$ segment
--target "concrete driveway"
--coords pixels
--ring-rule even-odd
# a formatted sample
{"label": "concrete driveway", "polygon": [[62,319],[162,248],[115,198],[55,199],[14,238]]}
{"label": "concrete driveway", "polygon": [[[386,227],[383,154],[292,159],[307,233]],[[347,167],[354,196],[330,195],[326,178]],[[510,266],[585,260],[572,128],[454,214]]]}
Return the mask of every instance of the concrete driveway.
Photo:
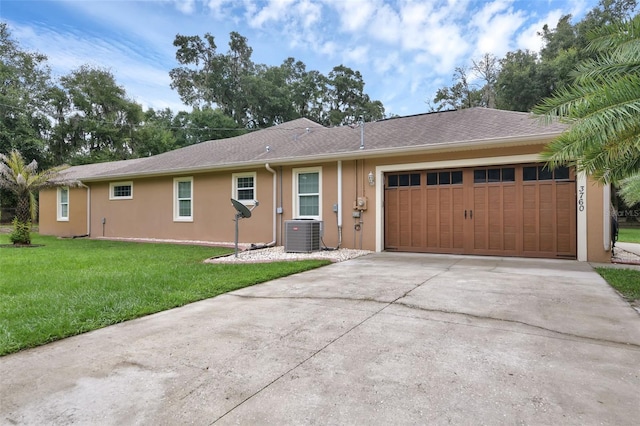
{"label": "concrete driveway", "polygon": [[9,356],[0,359],[0,424],[199,424],[577,424],[638,424],[640,417],[640,315],[626,304],[587,264],[569,261],[379,253],[274,281]]}

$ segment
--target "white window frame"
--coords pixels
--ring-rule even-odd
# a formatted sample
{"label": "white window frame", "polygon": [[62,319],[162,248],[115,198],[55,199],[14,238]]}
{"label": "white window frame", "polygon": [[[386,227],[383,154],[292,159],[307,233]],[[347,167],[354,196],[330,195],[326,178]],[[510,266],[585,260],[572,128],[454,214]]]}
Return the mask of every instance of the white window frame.
{"label": "white window frame", "polygon": [[[255,205],[254,201],[257,197],[256,198],[257,190],[257,172],[246,172],[242,173],[232,173],[232,198],[246,205]],[[250,200],[240,200],[238,193],[238,179],[246,177],[253,177],[253,198]],[[247,189],[246,187],[241,189]]]}
{"label": "white window frame", "polygon": [[[70,192],[68,187],[58,187],[57,190],[57,221],[65,222],[69,222]],[[62,191],[66,191],[67,197],[66,204],[64,203],[62,201]],[[66,205],[66,212],[66,216],[63,215],[62,206]]]}
{"label": "white window frame", "polygon": [[[294,215],[293,219],[312,219],[321,220],[322,216],[322,167],[310,167],[306,168],[296,168],[292,170],[293,174],[292,184],[293,188],[292,192],[293,196]],[[298,183],[299,175],[306,173],[318,173],[318,215],[300,215],[300,206],[298,190]]]}
{"label": "white window frame", "polygon": [[[122,182],[111,182],[109,185],[109,200],[122,200],[133,199],[133,182],[131,181],[126,181]],[[131,190],[129,196],[116,196],[114,192],[115,191],[115,187],[119,187],[117,186],[130,186]]]}
{"label": "white window frame", "polygon": [[[174,222],[193,222],[193,218],[194,204],[193,200],[194,196],[193,185],[193,177],[181,177],[173,179],[173,210]],[[178,199],[178,188],[180,182],[190,182],[190,197],[186,198]],[[179,202],[185,200],[189,200],[191,205],[190,212],[190,216],[180,216]]]}

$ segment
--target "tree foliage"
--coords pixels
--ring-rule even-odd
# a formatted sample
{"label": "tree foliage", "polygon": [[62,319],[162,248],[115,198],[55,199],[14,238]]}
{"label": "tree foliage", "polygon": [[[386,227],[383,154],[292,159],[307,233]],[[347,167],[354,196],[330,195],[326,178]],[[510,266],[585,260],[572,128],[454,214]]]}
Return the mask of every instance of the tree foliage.
{"label": "tree foliage", "polygon": [[307,71],[305,64],[292,58],[287,58],[280,67],[254,63],[251,58],[252,50],[246,38],[233,31],[230,35],[229,48],[226,53],[219,53],[213,36],[207,32],[204,37],[179,35],[175,37],[176,58],[181,66],[170,70],[171,87],[177,91],[184,103],[196,107],[218,107],[227,115],[233,118],[238,125],[248,128],[263,128],[301,117],[305,117],[325,125],[349,124],[361,119],[372,120],[384,118],[384,108],[381,102],[372,100],[364,91],[364,82],[361,73],[343,65],[335,66],[326,77],[318,71]]}
{"label": "tree foliage", "polygon": [[543,42],[543,48],[538,52],[524,51],[520,50],[508,52],[504,57],[498,60],[493,73],[477,73],[483,69],[481,61],[471,61],[471,66],[455,68],[454,85],[438,89],[433,100],[437,110],[452,108],[456,109],[480,106],[493,106],[487,95],[495,95],[495,108],[518,111],[529,111],[544,98],[572,83],[574,67],[581,61],[594,57],[595,53],[586,48],[589,40],[588,34],[592,31],[612,23],[631,18],[637,6],[637,0],[600,0],[599,4],[590,11],[581,21],[573,24],[571,15],[562,16],[553,27],[546,23],[538,34]]}
{"label": "tree foliage", "polygon": [[[593,56],[582,61],[576,69],[574,83],[557,91],[555,95],[542,101],[533,111],[550,119],[558,118],[570,124],[570,129],[547,146],[544,154],[551,167],[562,164],[575,166],[605,183],[618,183],[633,184],[639,178],[640,164],[640,15],[627,22],[607,25],[594,32],[588,50]],[[629,189],[627,195],[635,191]]]}
{"label": "tree foliage", "polygon": [[75,185],[74,181],[55,181],[61,168],[52,168],[38,172],[38,162],[34,160],[28,164],[17,150],[12,150],[8,155],[0,154],[0,187],[14,193],[17,199],[16,217],[14,223],[15,244],[30,244],[28,228],[37,215],[37,201],[36,194],[43,188],[60,185]]}
{"label": "tree foliage", "polygon": [[500,70],[500,64],[497,58],[493,55],[486,53],[481,58],[472,60],[472,65],[468,68],[460,67],[456,67],[453,78],[454,82],[453,86],[439,88],[433,100],[435,105],[434,110],[459,109],[478,107],[485,107],[496,108],[496,85]]}
{"label": "tree foliage", "polygon": [[6,23],[0,22],[0,153],[7,153],[13,149],[18,149],[26,155],[45,163],[44,148],[44,140],[50,129],[50,123],[45,112],[48,92],[51,84],[50,71],[46,64],[47,56],[37,53],[23,50],[16,41],[12,39]]}

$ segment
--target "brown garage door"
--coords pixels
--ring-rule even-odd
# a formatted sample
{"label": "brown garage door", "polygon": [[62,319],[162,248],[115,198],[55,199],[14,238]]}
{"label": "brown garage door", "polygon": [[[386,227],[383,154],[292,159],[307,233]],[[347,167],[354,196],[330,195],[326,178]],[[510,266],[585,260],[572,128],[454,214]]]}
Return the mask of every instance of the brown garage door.
{"label": "brown garage door", "polygon": [[441,253],[472,254],[561,258],[576,258],[576,212],[575,177],[569,169],[561,168],[551,171],[538,164],[493,167],[389,173],[385,177],[385,249],[390,250]]}

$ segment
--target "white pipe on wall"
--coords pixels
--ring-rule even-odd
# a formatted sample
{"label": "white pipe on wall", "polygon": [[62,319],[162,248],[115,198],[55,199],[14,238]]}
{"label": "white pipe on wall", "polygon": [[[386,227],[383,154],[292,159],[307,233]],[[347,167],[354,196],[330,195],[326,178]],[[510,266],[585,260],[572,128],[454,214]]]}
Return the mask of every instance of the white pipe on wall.
{"label": "white pipe on wall", "polygon": [[337,166],[337,188],[338,198],[337,202],[338,206],[338,226],[340,230],[342,226],[342,161],[338,159]]}
{"label": "white pipe on wall", "polygon": [[612,236],[611,233],[611,200],[611,187],[609,183],[603,187],[603,246],[605,251],[610,251],[611,249]]}
{"label": "white pipe on wall", "polygon": [[272,241],[266,244],[269,246],[276,244],[277,236],[277,215],[276,211],[277,205],[276,207],[277,199],[277,174],[275,170],[270,167],[269,163],[265,163],[265,167],[268,171],[272,173],[273,177],[272,187],[273,197],[273,202],[272,215],[273,219],[272,230]]}

